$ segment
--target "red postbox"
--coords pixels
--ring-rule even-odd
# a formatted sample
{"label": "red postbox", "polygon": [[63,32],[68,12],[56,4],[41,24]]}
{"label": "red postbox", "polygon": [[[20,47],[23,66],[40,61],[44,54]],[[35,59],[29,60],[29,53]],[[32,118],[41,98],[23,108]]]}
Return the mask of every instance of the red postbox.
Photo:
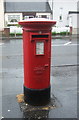
{"label": "red postbox", "polygon": [[47,104],[50,100],[50,71],[51,53],[51,29],[54,24],[56,24],[56,22],[54,21],[41,18],[30,18],[32,19],[27,19],[29,20],[19,22],[19,23],[23,28],[23,45],[24,63],[24,98],[25,102],[26,102],[33,105],[42,105]]}

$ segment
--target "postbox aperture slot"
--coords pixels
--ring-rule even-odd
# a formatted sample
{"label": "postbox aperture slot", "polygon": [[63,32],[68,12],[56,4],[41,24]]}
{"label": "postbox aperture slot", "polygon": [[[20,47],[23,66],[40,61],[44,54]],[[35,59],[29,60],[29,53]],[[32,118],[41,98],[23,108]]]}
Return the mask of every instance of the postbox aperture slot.
{"label": "postbox aperture slot", "polygon": [[50,36],[48,35],[32,35],[32,38],[48,38]]}
{"label": "postbox aperture slot", "polygon": [[44,55],[44,41],[36,41],[36,55]]}

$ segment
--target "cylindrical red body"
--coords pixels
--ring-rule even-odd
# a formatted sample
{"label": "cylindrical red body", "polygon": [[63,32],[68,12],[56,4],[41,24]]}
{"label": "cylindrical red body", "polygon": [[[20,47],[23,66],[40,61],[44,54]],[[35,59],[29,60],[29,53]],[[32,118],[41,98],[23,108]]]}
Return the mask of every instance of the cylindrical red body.
{"label": "cylindrical red body", "polygon": [[[26,95],[24,96],[27,96],[27,92],[28,91],[29,90],[33,90],[39,91],[35,94],[39,94],[37,93],[41,90],[44,90],[49,88],[50,86],[50,68],[51,52],[51,29],[52,27],[56,22],[44,19],[41,19],[41,21],[38,17],[38,19],[33,18],[35,19],[30,19],[26,21],[19,22],[19,24],[23,26],[23,46],[24,62],[24,87],[26,88],[23,90],[27,91],[25,92]],[[27,90],[25,90],[25,89],[29,89]],[[25,98],[27,99],[29,97]],[[28,102],[29,104],[28,100],[26,100]],[[30,93],[29,96],[30,98]]]}

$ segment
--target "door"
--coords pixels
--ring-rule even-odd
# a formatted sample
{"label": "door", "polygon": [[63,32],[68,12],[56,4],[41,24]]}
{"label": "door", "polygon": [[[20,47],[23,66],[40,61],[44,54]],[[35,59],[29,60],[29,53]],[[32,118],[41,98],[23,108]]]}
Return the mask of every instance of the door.
{"label": "door", "polygon": [[32,34],[31,37],[30,48],[31,58],[30,56],[31,61],[31,65],[30,68],[31,72],[30,81],[30,88],[37,89],[44,89],[49,87],[50,85],[50,61],[51,49],[50,34],[40,34],[42,35],[36,34]]}

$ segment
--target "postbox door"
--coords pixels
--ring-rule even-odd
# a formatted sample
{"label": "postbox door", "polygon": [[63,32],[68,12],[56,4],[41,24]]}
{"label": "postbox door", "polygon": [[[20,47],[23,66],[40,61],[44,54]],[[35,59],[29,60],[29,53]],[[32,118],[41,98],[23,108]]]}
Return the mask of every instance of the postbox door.
{"label": "postbox door", "polygon": [[31,35],[30,48],[30,62],[31,60],[30,65],[31,65],[30,70],[31,70],[30,73],[31,71],[30,76],[30,80],[29,84],[30,88],[37,89],[42,89],[46,88],[50,86],[50,61],[51,49],[50,34],[45,34],[41,35]]}

